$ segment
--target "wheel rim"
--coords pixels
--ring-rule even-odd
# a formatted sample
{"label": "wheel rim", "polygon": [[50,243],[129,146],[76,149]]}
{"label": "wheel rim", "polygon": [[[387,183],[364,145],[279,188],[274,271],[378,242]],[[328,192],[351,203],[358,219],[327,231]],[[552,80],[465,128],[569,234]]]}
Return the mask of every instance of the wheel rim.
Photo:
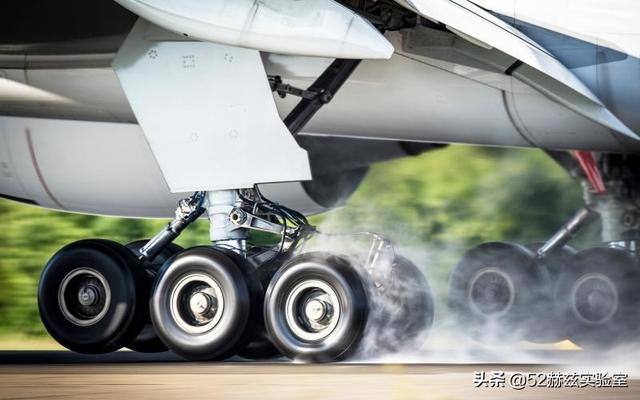
{"label": "wheel rim", "polygon": [[333,287],[327,283],[316,279],[301,281],[294,286],[287,296],[285,303],[285,315],[287,324],[296,337],[302,340],[311,342],[325,339],[335,330],[341,315],[341,306],[338,295]]}
{"label": "wheel rim", "polygon": [[474,277],[470,284],[469,297],[470,304],[476,312],[482,315],[490,317],[498,317],[504,314],[509,310],[515,299],[515,292],[513,283],[510,277],[502,271],[494,268],[487,268],[480,271]]}
{"label": "wheel rim", "polygon": [[172,318],[182,330],[190,334],[199,334],[207,332],[213,329],[221,320],[224,310],[224,298],[221,287],[216,280],[209,276],[201,273],[183,275],[172,288],[170,295],[170,310]]}
{"label": "wheel rim", "polygon": [[611,319],[618,309],[618,293],[615,285],[609,277],[603,274],[595,273],[591,273],[583,276],[577,280],[572,289],[571,297],[573,310],[576,316],[582,321],[589,324],[600,324],[606,322]]}
{"label": "wheel rim", "polygon": [[90,268],[77,268],[68,273],[62,280],[58,294],[58,302],[63,315],[70,322],[79,326],[89,326],[97,323],[107,314],[111,300],[111,289],[106,279],[102,274],[95,270]]}

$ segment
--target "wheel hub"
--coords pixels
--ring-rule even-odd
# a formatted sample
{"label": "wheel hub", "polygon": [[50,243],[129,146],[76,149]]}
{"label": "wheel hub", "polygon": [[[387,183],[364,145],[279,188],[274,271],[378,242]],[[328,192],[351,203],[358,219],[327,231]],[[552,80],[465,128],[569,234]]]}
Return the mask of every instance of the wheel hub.
{"label": "wheel hub", "polygon": [[205,291],[200,291],[193,294],[190,299],[189,303],[191,311],[194,315],[198,315],[207,318],[212,318],[215,313],[217,306],[217,302],[216,298]]}
{"label": "wheel hub", "polygon": [[96,287],[91,286],[83,285],[80,289],[78,293],[78,299],[79,303],[83,306],[89,306],[93,305],[97,302],[99,294]]}
{"label": "wheel hub", "polygon": [[101,320],[107,312],[110,304],[111,296],[111,291],[105,277],[96,270],[88,268],[79,268],[71,271],[62,279],[58,293],[58,302],[63,315],[67,320],[76,325],[81,326],[89,326],[94,324]]}
{"label": "wheel hub", "polygon": [[311,321],[318,322],[324,319],[327,314],[327,310],[330,306],[329,304],[318,298],[308,301],[305,307],[305,314],[307,318]]}
{"label": "wheel hub", "polygon": [[514,288],[511,279],[503,272],[497,269],[487,268],[476,275],[470,285],[470,290],[469,295],[472,306],[479,313],[488,316],[495,317],[499,316],[507,312],[511,306],[514,300]]}
{"label": "wheel hub", "polygon": [[618,293],[615,285],[610,278],[603,274],[587,274],[579,279],[575,284],[572,291],[573,308],[576,315],[584,322],[592,324],[599,324],[607,321],[616,313],[618,306]]}
{"label": "wheel hub", "polygon": [[302,340],[313,341],[322,340],[331,334],[337,325],[340,315],[340,303],[337,295],[334,289],[330,285],[323,281],[317,280],[308,280],[299,283],[293,288],[287,297],[286,302],[285,311],[287,323],[295,335]]}
{"label": "wheel hub", "polygon": [[199,273],[188,274],[179,279],[171,291],[170,296],[170,309],[172,317],[179,327],[186,332],[192,334],[204,333],[214,329],[222,317],[224,309],[224,300],[222,291],[218,283],[211,277],[207,275]]}

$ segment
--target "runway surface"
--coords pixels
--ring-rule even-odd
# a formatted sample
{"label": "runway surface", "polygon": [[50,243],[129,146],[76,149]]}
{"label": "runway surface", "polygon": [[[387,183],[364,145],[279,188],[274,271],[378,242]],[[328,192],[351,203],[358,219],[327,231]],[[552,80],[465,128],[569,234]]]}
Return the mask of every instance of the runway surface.
{"label": "runway surface", "polygon": [[[629,377],[628,387],[572,388],[526,387],[519,391],[510,387],[509,378],[514,372],[547,374],[556,371],[571,371],[572,367],[567,364],[449,364],[441,363],[387,364],[365,363],[318,365],[307,365],[281,361],[256,363],[243,361],[195,363],[182,361],[172,354],[148,355],[129,352],[121,352],[100,356],[83,356],[61,351],[45,352],[0,352],[0,399],[77,399],[90,400],[113,399],[129,400],[140,399],[280,399],[448,399],[495,399],[499,398],[522,399],[560,398],[573,399],[640,399],[640,381]],[[506,387],[475,387],[476,372],[483,371],[489,376],[492,371],[505,371]],[[588,370],[593,373],[604,372],[596,366]]]}

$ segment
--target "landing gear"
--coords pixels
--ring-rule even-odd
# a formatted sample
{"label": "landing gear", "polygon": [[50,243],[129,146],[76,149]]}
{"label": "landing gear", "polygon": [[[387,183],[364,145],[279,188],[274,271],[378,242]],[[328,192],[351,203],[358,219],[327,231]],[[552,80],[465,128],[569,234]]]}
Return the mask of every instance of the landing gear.
{"label": "landing gear", "polygon": [[262,360],[274,358],[280,355],[278,349],[274,346],[266,329],[263,314],[264,295],[272,277],[277,271],[283,265],[289,260],[291,254],[285,253],[274,256],[268,251],[265,253],[259,254],[248,259],[255,268],[260,285],[260,292],[261,300],[259,312],[261,316],[251,329],[255,330],[251,340],[244,346],[238,348],[237,355],[249,360]]}
{"label": "landing gear", "polygon": [[431,289],[423,273],[408,259],[399,255],[395,255],[388,275],[378,283],[374,282],[371,292],[372,301],[375,311],[371,317],[375,319],[372,324],[374,343],[377,351],[384,353],[414,351],[420,348],[425,341],[429,330],[433,323],[434,313],[434,303]]}
{"label": "landing gear", "polygon": [[[40,284],[39,301],[43,321],[54,338],[67,347],[78,352],[108,352],[124,347],[146,352],[171,350],[189,360],[220,360],[236,355],[251,359],[271,357],[280,353],[297,360],[325,362],[344,359],[361,349],[363,336],[370,335],[376,353],[419,348],[433,320],[433,300],[426,279],[413,263],[396,255],[390,242],[375,234],[364,233],[372,241],[367,253],[342,255],[303,250],[302,243],[319,234],[300,213],[269,201],[256,188],[241,191],[199,192],[180,202],[175,219],[152,240],[129,243],[127,247],[105,240],[80,241],[65,247],[54,256],[46,268]],[[191,222],[207,211],[210,221],[210,236],[215,245],[183,250],[170,242]],[[248,237],[249,230],[273,234],[277,240],[267,245],[255,245]]]}
{"label": "landing gear", "polygon": [[[576,252],[571,246],[565,245],[551,250],[543,257],[537,257],[536,262],[539,274],[542,279],[537,287],[530,289],[536,292],[536,302],[530,305],[530,311],[533,316],[534,320],[527,328],[524,333],[523,339],[535,343],[550,343],[563,341],[569,337],[569,327],[563,317],[558,296],[563,291],[557,288],[560,277],[567,273],[568,264],[573,258]],[[546,243],[535,243],[525,246],[537,255]]]}
{"label": "landing gear", "polygon": [[322,253],[309,253],[294,258],[275,274],[268,289],[264,309],[267,329],[276,347],[284,354],[293,359],[324,362],[343,359],[355,350],[363,334],[367,319],[368,309],[366,292],[356,270],[346,259]]}
{"label": "landing gear", "polygon": [[492,343],[525,340],[537,343],[550,343],[565,340],[569,334],[568,327],[558,306],[558,280],[565,272],[568,263],[575,253],[574,249],[566,245],[548,252],[543,258],[538,256],[540,250],[544,248],[545,243],[536,243],[525,246],[509,243],[485,243],[467,252],[451,275],[449,292],[451,308],[461,325],[476,338],[483,342]]}
{"label": "landing gear", "polygon": [[[514,339],[545,343],[569,339],[584,349],[605,349],[637,340],[640,334],[640,262],[638,248],[640,241],[640,222],[638,210],[640,203],[640,190],[637,173],[640,162],[636,157],[602,154],[597,158],[589,152],[576,152],[577,161],[584,171],[586,207],[582,209],[546,242],[523,247],[517,245],[489,243],[478,246],[467,253],[451,275],[450,303],[460,322],[477,337],[487,338],[491,341],[502,340],[506,336]],[[565,244],[596,214],[601,217],[603,246],[577,252]],[[571,158],[564,157],[562,164],[571,170]]]}
{"label": "landing gear", "polygon": [[640,297],[637,291],[640,284],[640,266],[636,257],[623,249],[609,248],[593,248],[579,252],[571,260],[559,280],[557,290],[558,303],[561,307],[562,316],[569,330],[569,336],[574,343],[586,349],[605,349],[635,340],[640,330]]}
{"label": "landing gear", "polygon": [[343,359],[361,350],[371,354],[383,354],[393,352],[418,350],[424,341],[433,321],[433,298],[427,281],[417,267],[404,257],[391,254],[375,256],[373,261],[370,253],[365,261],[355,256],[339,256],[318,252],[311,252],[294,257],[272,278],[265,300],[265,317],[268,331],[276,347],[284,354],[293,359],[305,361],[323,362]]}
{"label": "landing gear", "polygon": [[[146,323],[140,334],[127,347],[132,350],[145,353],[155,353],[167,351],[168,349],[158,336],[148,313],[146,314]],[[144,268],[146,273],[146,280],[145,291],[143,294],[145,298],[149,297],[153,283],[159,270],[165,262],[176,254],[183,250],[181,246],[169,242],[153,260],[145,259],[142,263],[142,268]],[[139,240],[127,244],[126,247],[137,257],[140,251],[150,240]]]}
{"label": "landing gear", "polygon": [[83,353],[104,353],[114,351],[128,345],[143,330],[147,308],[147,300],[139,295],[144,292],[145,282],[144,270],[140,268],[136,259],[127,248],[114,242],[103,240],[82,240],[68,245],[56,253],[48,263],[43,272],[38,290],[38,304],[42,321],[49,333],[61,344],[71,350]]}
{"label": "landing gear", "polygon": [[487,243],[470,250],[454,270],[451,276],[449,294],[451,307],[461,325],[482,341],[494,343],[506,340],[526,340],[539,343],[549,343],[569,339],[583,348],[602,349],[625,343],[635,338],[640,330],[640,296],[636,293],[640,283],[640,267],[637,257],[626,249],[613,247],[593,248],[577,252],[564,244],[568,239],[568,232],[573,231],[587,219],[580,216],[581,223],[569,222],[575,229],[564,227],[549,242],[530,245],[526,247],[504,243]]}
{"label": "landing gear", "polygon": [[158,276],[151,299],[151,318],[160,338],[170,349],[188,359],[199,360],[224,359],[236,353],[238,349],[248,344],[255,332],[253,328],[261,316],[261,299],[260,287],[255,271],[243,265],[241,260],[226,251],[208,247],[198,247],[184,251],[163,267]]}
{"label": "landing gear", "polygon": [[530,308],[538,299],[538,288],[543,282],[538,270],[534,253],[522,246],[508,243],[493,242],[480,245],[466,253],[451,275],[449,290],[449,303],[461,326],[465,326],[474,337],[486,342],[521,339],[530,326],[537,322]]}

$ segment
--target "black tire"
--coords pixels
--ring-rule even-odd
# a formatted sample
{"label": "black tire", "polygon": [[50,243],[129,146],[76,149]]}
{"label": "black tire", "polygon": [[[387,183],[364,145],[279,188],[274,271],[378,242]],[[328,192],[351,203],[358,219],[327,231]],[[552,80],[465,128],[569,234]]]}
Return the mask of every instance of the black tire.
{"label": "black tire", "polygon": [[577,252],[559,279],[557,290],[557,303],[563,305],[562,315],[570,330],[569,338],[581,348],[598,350],[606,349],[635,340],[639,332],[640,314],[640,294],[637,289],[640,285],[640,267],[635,257],[625,250],[612,248],[592,248]]}
{"label": "black tire", "polygon": [[459,325],[474,338],[482,342],[491,343],[520,340],[536,321],[530,307],[539,299],[537,291],[531,289],[540,287],[542,280],[539,269],[537,267],[534,254],[523,246],[509,243],[492,242],[479,245],[467,252],[451,274],[449,284],[449,306],[456,317]]}
{"label": "black tire", "polygon": [[253,360],[268,360],[277,357],[281,354],[273,344],[264,330],[260,329],[259,335],[237,351],[237,355],[246,359]]}
{"label": "black tire", "polygon": [[[312,362],[327,362],[344,359],[356,350],[362,338],[368,315],[368,302],[366,292],[358,273],[345,258],[318,252],[314,252],[295,256],[275,274],[267,291],[264,312],[267,330],[273,343],[280,352],[291,359]],[[291,300],[291,311],[300,309],[302,303],[298,304],[296,299],[305,299],[312,291],[320,293],[314,286],[304,290],[304,285],[317,285],[318,283],[331,293],[333,307],[338,306],[339,318],[335,310],[327,328],[319,333],[305,330],[295,323],[295,327],[287,321],[287,299],[291,293],[299,293],[299,296]],[[309,335],[319,337],[309,339]]]}
{"label": "black tire", "polygon": [[[38,305],[42,321],[49,334],[64,347],[80,353],[105,353],[117,350],[129,343],[139,334],[144,325],[145,318],[146,298],[141,298],[138,291],[144,284],[144,272],[134,256],[123,246],[115,242],[104,240],[82,240],[70,244],[58,251],[50,260],[43,271],[38,288]],[[86,306],[80,304],[78,298],[80,284],[89,285],[96,296],[97,304]],[[106,300],[108,291],[110,298]]]}
{"label": "black tire", "polygon": [[[145,318],[146,324],[140,333],[132,342],[127,345],[128,348],[134,351],[146,353],[156,353],[168,351],[168,349],[161,340],[156,333],[150,318],[148,307],[149,301],[144,302],[147,308]],[[158,272],[164,263],[176,254],[183,250],[182,247],[173,243],[169,243],[152,261],[144,261],[141,266],[146,271],[146,284],[141,296],[146,296],[147,300],[150,296],[151,288]],[[139,257],[139,250],[148,243],[148,239],[131,242],[125,246],[133,253],[135,257]]]}
{"label": "black tire", "polygon": [[[251,328],[260,322],[261,309],[260,285],[253,268],[243,265],[242,260],[231,252],[217,248],[205,247],[195,247],[179,253],[169,262],[164,265],[159,273],[154,286],[150,304],[151,318],[161,340],[172,350],[186,359],[195,360],[211,360],[228,358],[252,340],[255,333]],[[176,299],[173,312],[171,293],[180,288],[180,282],[187,277],[195,278],[195,284],[203,283],[202,279],[207,279],[218,287],[223,303],[223,308],[217,321],[214,317],[210,322],[211,326],[199,327],[200,331],[187,331],[197,325],[194,321],[189,322],[189,310],[181,312]]]}
{"label": "black tire", "polygon": [[[271,359],[281,355],[270,339],[266,329],[263,315],[257,324],[252,328],[255,332],[253,339],[243,347],[237,349],[237,355],[250,360],[262,360]],[[273,276],[276,272],[290,257],[289,253],[279,254],[274,258],[262,263],[252,260],[255,265],[258,278],[261,285],[261,301],[264,305],[264,294]],[[261,307],[261,314],[264,307]]]}
{"label": "black tire", "polygon": [[[568,325],[562,316],[561,308],[556,300],[556,295],[559,278],[564,272],[570,261],[576,253],[576,249],[566,245],[545,256],[543,259],[537,259],[537,265],[542,278],[540,287],[531,289],[537,291],[538,295],[535,303],[531,304],[531,313],[536,322],[529,325],[529,329],[524,333],[524,339],[536,343],[552,343],[567,340],[569,333]],[[545,244],[543,241],[526,245],[529,250],[535,253]]]}
{"label": "black tire", "polygon": [[434,316],[434,302],[430,287],[423,273],[409,260],[397,254],[391,268],[389,277],[383,283],[382,289],[372,287],[372,304],[370,314],[372,328],[371,332],[375,343],[375,351],[384,352],[396,352],[418,350],[425,341],[429,329],[432,325]]}

